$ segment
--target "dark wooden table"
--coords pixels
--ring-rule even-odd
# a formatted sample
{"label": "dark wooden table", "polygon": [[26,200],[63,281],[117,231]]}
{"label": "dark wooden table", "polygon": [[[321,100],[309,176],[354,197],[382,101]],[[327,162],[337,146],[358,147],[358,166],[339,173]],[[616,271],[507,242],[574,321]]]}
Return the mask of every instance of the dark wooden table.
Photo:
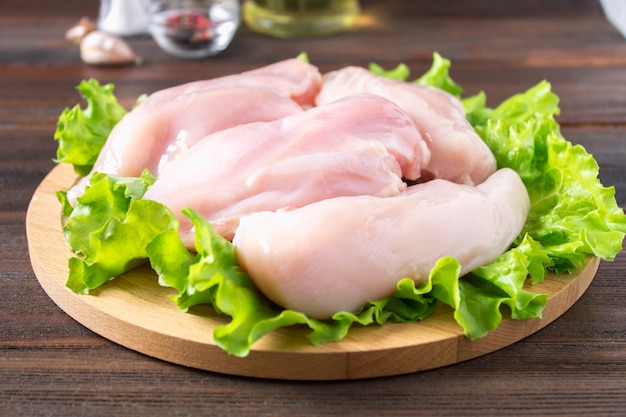
{"label": "dark wooden table", "polygon": [[167,56],[147,37],[128,40],[145,61],[140,67],[96,68],[81,64],[77,48],[63,40],[64,32],[82,16],[97,17],[98,1],[66,0],[62,2],[3,0],[0,8],[0,416],[49,416],[262,415],[272,416],[415,415],[626,415],[626,254],[620,254],[614,263],[603,262],[590,288],[576,304],[553,324],[520,342],[489,355],[452,366],[409,375],[357,381],[304,383],[240,378],[189,369],[147,357],[103,339],[70,318],[47,297],[31,269],[25,233],[25,214],[32,193],[54,164],[56,144],[52,138],[59,113],[79,100],[74,87],[89,76],[114,84],[121,101],[129,106],[139,94],[188,81],[241,71],[306,52],[324,72],[347,64],[366,65],[372,60],[388,67],[405,61],[417,75],[428,68],[434,50],[453,60],[452,75],[465,89],[465,96],[485,90],[490,106],[547,78],[561,99],[560,123],[567,139],[582,144],[598,159],[602,183],[615,186],[619,205],[626,207],[626,41],[606,20],[599,4],[591,0],[467,1],[362,1],[366,24],[352,32],[321,39],[281,40],[259,36],[242,26],[229,49],[212,60],[186,61]]}

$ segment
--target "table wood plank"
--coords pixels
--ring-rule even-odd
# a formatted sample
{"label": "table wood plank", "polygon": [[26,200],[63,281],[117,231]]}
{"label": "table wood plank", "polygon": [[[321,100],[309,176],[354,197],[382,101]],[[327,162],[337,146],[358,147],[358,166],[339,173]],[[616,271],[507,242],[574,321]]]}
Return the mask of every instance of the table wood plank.
{"label": "table wood plank", "polygon": [[58,114],[79,99],[74,87],[89,76],[114,84],[123,104],[130,106],[139,94],[192,80],[237,72],[305,52],[324,70],[376,61],[387,67],[405,61],[416,75],[428,68],[434,50],[453,60],[452,75],[470,95],[484,89],[491,105],[546,78],[561,98],[563,134],[572,142],[581,144],[598,159],[601,181],[615,187],[618,204],[626,206],[626,40],[606,21],[597,0],[462,1],[438,2],[361,0],[368,20],[356,31],[322,39],[282,40],[262,37],[242,26],[229,50],[211,60],[183,61],[167,56],[147,37],[128,40],[145,61],[139,67],[97,68],[81,64],[77,49],[63,40],[63,32],[82,16],[97,17],[97,2],[67,0],[63,2],[2,0],[0,8],[0,415],[22,416],[201,415],[300,415],[304,416],[387,415],[563,415],[616,416],[626,414],[626,255],[620,254],[613,263],[602,262],[595,280],[579,302],[551,325],[519,343],[485,356],[452,366],[409,375],[352,382],[300,383],[231,377],[177,366],[138,354],[103,339],[72,320],[52,302],[38,284],[30,265],[24,226],[26,208],[33,191],[54,165],[55,145],[52,136]]}

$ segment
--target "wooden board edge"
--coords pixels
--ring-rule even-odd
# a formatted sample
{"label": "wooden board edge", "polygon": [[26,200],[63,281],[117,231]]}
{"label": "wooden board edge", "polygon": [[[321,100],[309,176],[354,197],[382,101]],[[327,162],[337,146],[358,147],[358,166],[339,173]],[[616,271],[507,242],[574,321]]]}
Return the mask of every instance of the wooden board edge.
{"label": "wooden board edge", "polygon": [[[50,298],[63,310],[81,324],[113,342],[155,358],[185,366],[226,374],[262,378],[293,380],[333,380],[360,379],[411,373],[446,366],[487,354],[516,342],[539,330],[554,321],[577,301],[591,284],[599,264],[599,258],[593,258],[587,267],[570,276],[557,280],[547,279],[552,291],[543,319],[504,320],[498,328],[482,339],[470,341],[463,336],[459,326],[444,314],[435,316],[426,326],[423,322],[357,329],[345,341],[314,347],[296,343],[283,350],[280,343],[294,338],[288,330],[265,336],[246,358],[238,358],[227,354],[212,341],[200,342],[149,329],[113,314],[93,308],[91,296],[78,296],[65,287],[63,274],[68,271],[56,264],[64,256],[65,264],[71,253],[66,247],[60,227],[60,211],[51,213],[50,206],[55,199],[54,190],[68,188],[76,177],[68,165],[59,165],[46,177],[33,196],[27,212],[26,226],[31,262],[38,280]],[[357,347],[359,334],[374,333],[377,340],[385,340],[395,325],[404,335],[414,332],[427,331],[432,333],[432,338],[420,344],[402,343],[391,345],[372,343],[370,347]],[[43,257],[41,253],[47,242],[37,242],[36,236],[44,228],[51,237],[54,251],[52,258]]]}

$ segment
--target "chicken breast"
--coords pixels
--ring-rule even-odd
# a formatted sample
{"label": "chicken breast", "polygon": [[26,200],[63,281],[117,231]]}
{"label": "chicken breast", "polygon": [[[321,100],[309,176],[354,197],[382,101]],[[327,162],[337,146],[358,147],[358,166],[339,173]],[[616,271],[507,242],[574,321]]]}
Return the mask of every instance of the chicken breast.
{"label": "chicken breast", "polygon": [[423,168],[422,177],[444,179],[459,183],[473,185],[481,183],[496,170],[496,162],[494,156],[466,119],[464,109],[459,100],[444,91],[414,83],[402,82],[378,76],[363,68],[355,67],[348,67],[324,75],[322,88],[315,101],[319,106],[352,94],[365,92],[379,95],[393,101],[407,112],[418,127],[431,152],[430,161]]}
{"label": "chicken breast", "polygon": [[450,255],[460,262],[464,274],[481,265],[488,263],[507,250],[522,228],[528,213],[530,204],[526,189],[515,171],[506,168],[498,171],[478,186],[459,185],[445,180],[436,180],[412,186],[397,196],[385,198],[369,196],[341,197],[322,201],[294,210],[257,213],[242,217],[233,241],[237,248],[240,264],[260,290],[269,298],[283,307],[303,312],[312,318],[325,319],[340,311],[357,311],[364,303],[393,295],[397,282],[404,277],[412,278],[416,283],[424,281],[437,260]]}
{"label": "chicken breast", "polygon": [[234,74],[186,83],[158,91],[152,95],[155,99],[151,104],[156,104],[178,99],[182,96],[189,94],[197,94],[209,90],[220,88],[242,87],[269,88],[285,96],[290,98],[303,107],[310,107],[314,105],[314,100],[321,87],[322,77],[317,67],[300,59],[288,59],[236,74]]}
{"label": "chicken breast", "polygon": [[[302,106],[312,106],[315,94],[320,90],[321,76],[317,68],[300,60],[291,59],[244,73],[189,83],[156,92],[127,114],[114,128],[106,142],[92,170],[118,176],[139,176],[144,169],[149,169],[157,177],[165,165],[183,151],[191,147],[201,138],[211,133],[241,124],[259,121],[270,121],[302,111]],[[68,197],[73,204],[90,180],[88,175],[68,192]]]}
{"label": "chicken breast", "polygon": [[370,95],[356,95],[325,106],[321,106],[271,122],[252,123],[217,132],[202,139],[194,148],[166,166],[159,178],[143,197],[160,202],[179,215],[181,236],[188,246],[194,244],[190,221],[179,212],[183,207],[190,207],[211,221],[217,232],[231,239],[240,217],[253,212],[303,206],[323,199],[349,195],[374,195],[386,197],[396,195],[406,188],[402,176],[420,172],[420,167],[428,158],[428,151],[412,120],[393,103],[378,96]]}

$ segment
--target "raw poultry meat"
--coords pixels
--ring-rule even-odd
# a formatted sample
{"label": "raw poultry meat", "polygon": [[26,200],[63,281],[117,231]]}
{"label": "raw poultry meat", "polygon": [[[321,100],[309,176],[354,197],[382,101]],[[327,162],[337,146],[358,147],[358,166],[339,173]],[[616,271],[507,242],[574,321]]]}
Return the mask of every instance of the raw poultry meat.
{"label": "raw poultry meat", "polygon": [[178,98],[183,95],[200,93],[211,89],[229,87],[264,87],[269,88],[285,96],[290,98],[303,107],[309,107],[314,105],[314,100],[321,86],[322,77],[317,67],[299,59],[288,59],[247,71],[183,84],[155,92],[152,96],[157,96],[159,100],[152,103],[156,104]]}
{"label": "raw poultry meat", "polygon": [[[193,146],[196,141],[210,133],[244,123],[273,120],[302,111],[302,106],[311,106],[315,95],[320,89],[321,76],[317,68],[298,59],[291,59],[239,74],[193,82],[155,92],[129,113],[116,125],[106,142],[92,170],[118,176],[139,176],[144,169],[150,169],[153,175],[158,176],[166,163],[175,158],[181,152]],[[90,180],[88,175],[68,192],[69,201],[74,203]]]}
{"label": "raw poultry meat", "polygon": [[192,151],[181,154],[179,158],[169,163],[144,198],[161,202],[177,213],[181,222],[180,233],[188,247],[193,244],[191,224],[179,211],[185,207],[191,207],[210,221],[219,234],[231,239],[240,216],[252,212],[302,206],[320,200],[345,195],[374,195],[386,197],[396,195],[406,187],[401,177],[418,175],[429,154],[421,136],[410,118],[397,106],[384,98],[373,95],[355,95],[348,98],[273,121],[244,124],[206,136],[195,145]]}
{"label": "raw poultry meat", "polygon": [[113,130],[102,151],[93,170],[123,176],[138,176],[144,168],[149,168],[153,174],[158,176],[166,163],[173,159],[180,153],[192,147],[198,140],[211,133],[243,123],[272,120],[302,111],[299,105],[289,98],[280,95],[270,89],[255,87],[223,87],[179,96],[168,102],[153,103],[151,98],[126,116]]}
{"label": "raw poultry meat", "polygon": [[460,101],[453,96],[441,90],[413,83],[398,81],[378,76],[363,68],[355,67],[347,67],[324,75],[322,88],[316,99],[317,105],[322,105],[352,94],[365,92],[379,95],[396,103],[408,113],[420,130],[431,152],[430,162],[424,168],[423,178],[438,178],[466,184],[479,184],[496,170],[496,162],[494,156],[466,119],[464,109]]}
{"label": "raw poultry meat", "polygon": [[314,203],[302,208],[277,212],[261,212],[242,217],[233,241],[237,248],[240,264],[248,273],[257,287],[269,298],[281,306],[298,310],[314,318],[324,319],[339,311],[355,311],[366,302],[393,295],[398,280],[406,276],[418,282],[424,281],[437,260],[450,255],[462,264],[462,275],[483,264],[490,262],[507,249],[523,227],[530,205],[526,189],[515,171],[504,167],[478,186],[459,185],[445,180],[436,180],[411,186],[398,196],[384,198],[369,196],[338,197]]}

